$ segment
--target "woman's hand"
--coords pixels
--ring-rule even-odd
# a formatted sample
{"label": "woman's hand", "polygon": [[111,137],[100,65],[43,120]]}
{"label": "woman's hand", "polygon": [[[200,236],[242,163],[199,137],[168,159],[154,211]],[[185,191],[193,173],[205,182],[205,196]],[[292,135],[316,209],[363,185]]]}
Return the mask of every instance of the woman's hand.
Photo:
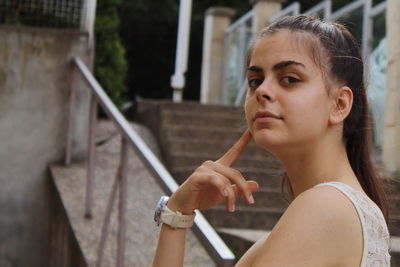
{"label": "woman's hand", "polygon": [[240,172],[230,167],[242,153],[244,149],[248,144],[252,137],[250,131],[246,130],[239,140],[217,161],[206,161],[199,167],[195,171],[178,189],[171,197],[167,205],[172,210],[181,212],[185,214],[193,214],[194,209],[206,209],[216,205],[224,201],[227,203],[227,210],[231,212],[235,211],[235,205],[236,199],[239,195],[243,195],[247,203],[253,204],[254,200],[252,193],[258,189],[258,184],[254,181],[246,181]]}

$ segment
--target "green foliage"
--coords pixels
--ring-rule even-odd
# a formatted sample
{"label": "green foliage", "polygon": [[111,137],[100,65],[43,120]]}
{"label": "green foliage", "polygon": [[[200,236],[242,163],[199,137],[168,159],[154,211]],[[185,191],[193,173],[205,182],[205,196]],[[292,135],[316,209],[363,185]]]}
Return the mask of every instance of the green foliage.
{"label": "green foliage", "polygon": [[125,81],[127,70],[127,62],[125,58],[125,50],[121,43],[119,35],[119,19],[118,8],[121,4],[121,0],[99,0],[97,4],[97,10],[95,26],[96,48],[95,65],[95,69],[94,73],[96,78],[116,105],[120,107],[124,100],[126,89]]}

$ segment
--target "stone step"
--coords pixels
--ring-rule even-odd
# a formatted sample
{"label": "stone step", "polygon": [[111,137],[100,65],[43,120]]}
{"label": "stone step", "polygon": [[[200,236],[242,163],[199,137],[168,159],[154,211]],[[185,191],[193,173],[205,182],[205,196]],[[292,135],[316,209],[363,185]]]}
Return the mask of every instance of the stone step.
{"label": "stone step", "polygon": [[[247,204],[242,196],[237,198],[235,206],[239,208],[244,207],[244,209],[251,208],[267,208],[278,209],[284,211],[288,207],[288,203],[284,199],[279,189],[271,189],[263,187],[252,193],[255,200],[255,203],[251,205]],[[221,203],[218,207],[222,209],[226,208],[225,203]]]}
{"label": "stone step", "polygon": [[[282,170],[278,169],[260,169],[244,167],[240,167],[236,169],[238,169],[246,179],[250,180],[254,180],[258,182],[260,187],[275,188],[280,188],[283,174],[282,175]],[[177,181],[178,183],[182,183],[186,178],[190,176],[199,165],[191,165],[193,166],[181,167],[173,167],[170,171],[173,176]]]}
{"label": "stone step", "polygon": [[389,231],[391,235],[400,236],[400,215],[395,214],[391,214],[389,217],[389,221],[388,225]]}
{"label": "stone step", "polygon": [[152,109],[157,108],[161,110],[166,110],[174,112],[181,112],[198,113],[219,114],[222,112],[231,114],[235,114],[239,116],[244,116],[244,109],[242,106],[224,105],[202,104],[195,102],[188,101],[182,102],[173,102],[169,100],[149,100],[141,100],[138,104],[137,111],[140,112],[147,109]]}
{"label": "stone step", "polygon": [[243,175],[247,179],[254,180],[258,182],[260,187],[273,188],[277,189],[276,188],[280,189],[281,187],[282,180],[283,174],[283,170],[279,168],[273,169],[272,168],[266,169],[249,168],[245,167],[240,167],[238,168],[237,168]]}
{"label": "stone step", "polygon": [[279,219],[283,213],[283,210],[278,208],[269,208],[263,207],[263,208],[251,206],[240,206],[236,207],[236,211],[233,213],[228,212],[225,206],[217,206],[210,209],[203,211],[203,213],[207,219],[213,226],[217,228],[222,227],[243,228],[256,229],[272,229]]}
{"label": "stone step", "polygon": [[390,194],[399,196],[400,198],[400,179],[396,179],[390,178],[392,179],[383,179]]}
{"label": "stone step", "polygon": [[391,266],[395,267],[400,266],[400,252],[392,252],[390,253],[391,257]]}
{"label": "stone step", "polygon": [[[222,155],[235,143],[224,140],[219,140],[217,141],[212,139],[204,140],[200,140],[196,139],[192,140],[182,140],[178,138],[171,138],[166,141],[165,145],[165,149],[169,151],[173,151],[176,153],[207,153],[217,155]],[[243,155],[265,157],[273,157],[271,154],[259,147],[252,140],[248,145],[243,152]]]}
{"label": "stone step", "polygon": [[261,239],[264,239],[268,237],[271,231],[261,230],[248,229],[232,228],[227,228],[221,227],[216,229],[220,236],[234,253],[239,260],[243,256],[246,251],[257,241]]}
{"label": "stone step", "polygon": [[[255,203],[251,206],[255,207],[259,207],[274,208],[282,210],[286,210],[288,206],[288,204],[284,199],[282,195],[281,190],[276,188],[267,188],[261,187],[255,192],[253,194],[255,201]],[[236,206],[247,206],[249,205],[244,202],[243,198],[239,198],[237,202]]]}
{"label": "stone step", "polygon": [[261,230],[247,229],[230,228],[226,228],[220,227],[222,228],[216,228],[217,232],[224,241],[229,247],[239,260],[244,254],[256,241],[260,239],[265,238],[269,235],[270,231]]}
{"label": "stone step", "polygon": [[189,140],[215,140],[215,142],[222,141],[233,143],[237,141],[246,129],[247,128],[237,128],[233,129],[221,127],[216,127],[210,128],[200,127],[192,125],[182,126],[171,126],[171,125],[163,130],[163,134],[167,140],[174,138],[174,139]]}
{"label": "stone step", "polygon": [[[399,196],[392,195],[390,196],[389,197],[389,203],[390,201],[389,207],[390,213],[390,217],[394,216],[396,219],[397,217],[400,218],[400,207],[400,203]],[[400,229],[400,224],[399,225],[398,225]],[[400,221],[400,219],[399,219],[399,223]]]}
{"label": "stone step", "polygon": [[181,111],[180,112],[167,110],[161,110],[162,121],[167,128],[169,124],[174,126],[181,125],[186,127],[189,125],[201,125],[204,127],[215,127],[238,128],[246,128],[246,122],[244,117],[241,117],[235,114],[223,112],[215,113],[211,113],[205,112],[197,113]]}
{"label": "stone step", "polygon": [[[170,166],[178,167],[195,166],[199,166],[204,162],[208,160],[216,160],[223,155],[218,155],[207,153],[199,154],[201,153],[175,153],[173,150],[169,155],[168,161],[170,164]],[[234,166],[238,168],[243,167],[261,169],[266,168],[264,169],[269,169],[273,170],[280,169],[280,165],[278,161],[274,161],[267,159],[263,157],[255,157],[243,155],[235,162]]]}

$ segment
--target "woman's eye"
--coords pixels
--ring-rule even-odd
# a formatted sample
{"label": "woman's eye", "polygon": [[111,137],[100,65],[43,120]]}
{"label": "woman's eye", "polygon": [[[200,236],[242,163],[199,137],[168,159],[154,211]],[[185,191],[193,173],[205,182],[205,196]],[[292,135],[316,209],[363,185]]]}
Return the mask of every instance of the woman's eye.
{"label": "woman's eye", "polygon": [[262,83],[264,81],[261,79],[249,79],[248,82],[248,86],[252,89],[258,88]]}
{"label": "woman's eye", "polygon": [[287,77],[283,77],[281,80],[284,84],[288,84],[288,85],[296,83],[300,81],[299,79],[289,76],[285,76]]}

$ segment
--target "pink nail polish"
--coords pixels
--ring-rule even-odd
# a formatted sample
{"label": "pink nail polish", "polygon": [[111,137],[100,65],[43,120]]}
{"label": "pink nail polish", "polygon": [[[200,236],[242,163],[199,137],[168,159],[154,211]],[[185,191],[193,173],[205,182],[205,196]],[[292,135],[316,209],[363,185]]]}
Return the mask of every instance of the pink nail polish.
{"label": "pink nail polish", "polygon": [[223,192],[223,196],[226,197],[228,196],[228,192],[227,189],[224,189]]}
{"label": "pink nail polish", "polygon": [[254,200],[253,195],[250,195],[248,198],[250,204],[254,204],[255,201]]}

